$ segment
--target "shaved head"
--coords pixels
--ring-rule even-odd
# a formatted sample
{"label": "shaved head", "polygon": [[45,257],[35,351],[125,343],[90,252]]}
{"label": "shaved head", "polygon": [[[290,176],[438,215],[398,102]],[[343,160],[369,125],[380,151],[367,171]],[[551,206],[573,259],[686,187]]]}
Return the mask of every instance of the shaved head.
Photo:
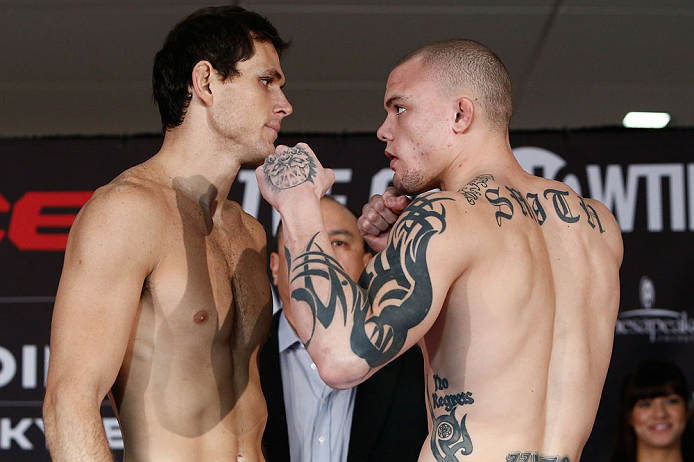
{"label": "shaved head", "polygon": [[423,65],[432,71],[432,77],[438,81],[442,94],[447,96],[468,94],[481,107],[491,129],[505,131],[508,127],[512,114],[512,93],[510,77],[506,68],[497,55],[487,47],[475,41],[466,39],[452,39],[426,45],[408,54],[399,61],[396,67],[413,59],[421,59]]}

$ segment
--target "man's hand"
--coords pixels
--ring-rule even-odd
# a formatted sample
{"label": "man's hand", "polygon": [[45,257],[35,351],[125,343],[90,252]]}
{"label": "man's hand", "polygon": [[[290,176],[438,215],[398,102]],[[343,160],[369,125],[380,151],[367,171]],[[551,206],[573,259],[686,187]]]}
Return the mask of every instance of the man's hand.
{"label": "man's hand", "polygon": [[299,143],[293,147],[289,147],[282,145],[277,146],[275,153],[267,157],[264,164],[256,169],[256,176],[261,193],[268,203],[281,212],[282,205],[288,203],[296,205],[308,196],[313,195],[319,200],[332,185],[335,179],[334,172],[330,169],[324,169],[309,146],[304,143]]}
{"label": "man's hand", "polygon": [[407,196],[403,195],[395,188],[390,187],[381,195],[373,195],[370,200],[362,209],[362,214],[357,221],[359,232],[367,243],[374,251],[378,252],[384,249],[387,244],[387,240],[390,229],[403,211],[411,201]]}

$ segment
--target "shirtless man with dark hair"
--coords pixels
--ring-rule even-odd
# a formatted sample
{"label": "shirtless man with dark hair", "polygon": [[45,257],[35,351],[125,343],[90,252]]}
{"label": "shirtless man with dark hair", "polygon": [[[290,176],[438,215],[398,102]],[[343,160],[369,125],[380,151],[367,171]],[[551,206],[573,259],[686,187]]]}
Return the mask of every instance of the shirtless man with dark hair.
{"label": "shirtless man with dark hair", "polygon": [[[619,271],[623,250],[619,226],[609,211],[597,201],[582,198],[563,183],[532,176],[521,169],[510,147],[508,127],[512,111],[510,78],[503,64],[491,50],[471,40],[451,40],[422,47],[404,58],[389,75],[384,102],[387,116],[378,133],[394,174],[395,188],[371,199],[359,220],[359,230],[378,253],[367,265],[357,285],[344,276],[333,256],[321,217],[319,199],[332,183],[335,176],[321,165],[305,143],[291,148],[280,146],[256,172],[263,195],[281,214],[284,225],[284,245],[289,264],[292,304],[284,310],[328,385],[347,388],[359,383],[417,342],[424,352],[430,434],[420,452],[419,461],[578,462],[593,424],[610,358],[619,298]],[[302,165],[301,175],[282,176],[281,165]],[[402,193],[415,196],[411,203]]]}
{"label": "shirtless man with dark hair", "polygon": [[267,415],[259,381],[257,354],[267,335],[272,315],[270,285],[266,275],[265,234],[259,223],[226,197],[242,164],[259,165],[272,152],[282,119],[293,111],[281,88],[285,82],[278,55],[287,47],[267,19],[239,7],[203,8],[174,27],[154,62],[153,84],[165,131],[162,149],[147,161],[128,170],[97,191],[80,212],[71,229],[53,315],[50,364],[44,410],[46,436],[53,461],[112,461],[99,411],[107,392],[119,419],[123,436],[125,461],[262,461],[261,440]]}

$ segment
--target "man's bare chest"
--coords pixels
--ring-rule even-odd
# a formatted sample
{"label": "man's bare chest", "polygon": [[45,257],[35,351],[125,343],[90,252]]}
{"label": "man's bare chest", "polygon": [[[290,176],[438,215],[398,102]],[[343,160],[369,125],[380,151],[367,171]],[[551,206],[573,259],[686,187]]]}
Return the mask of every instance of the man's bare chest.
{"label": "man's bare chest", "polygon": [[159,266],[148,276],[145,288],[149,293],[152,312],[159,322],[167,324],[168,328],[180,335],[205,342],[227,342],[233,337],[236,330],[243,330],[245,319],[257,317],[264,305],[263,294],[269,294],[269,286],[261,254],[254,249],[248,234],[238,230],[221,230],[210,233],[202,232],[199,227],[188,226],[168,238]]}

